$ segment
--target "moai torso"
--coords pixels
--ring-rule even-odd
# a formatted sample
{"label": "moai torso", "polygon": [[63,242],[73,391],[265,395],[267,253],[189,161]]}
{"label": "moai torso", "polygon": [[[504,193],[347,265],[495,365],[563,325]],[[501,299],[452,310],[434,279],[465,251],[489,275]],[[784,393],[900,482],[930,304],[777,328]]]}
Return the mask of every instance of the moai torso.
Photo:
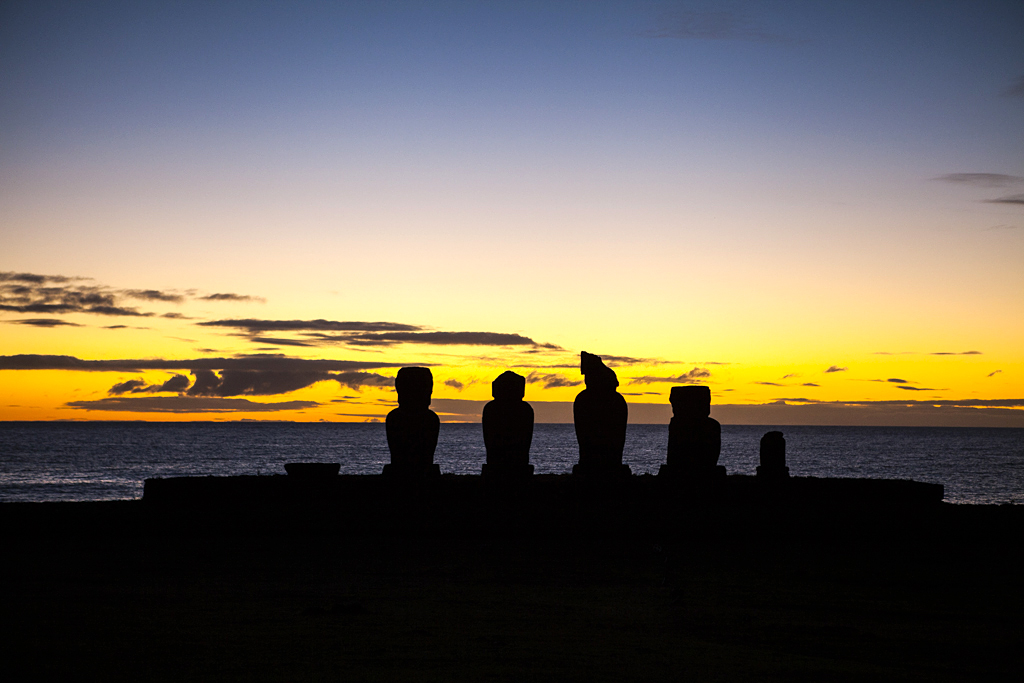
{"label": "moai torso", "polygon": [[698,471],[714,468],[717,464],[721,448],[721,428],[718,422],[710,417],[710,389],[704,386],[672,387],[670,395],[674,415],[670,422],[667,463],[674,470]]}
{"label": "moai torso", "polygon": [[534,421],[534,412],[530,404],[522,400],[525,392],[525,378],[511,371],[505,371],[492,384],[492,395],[495,399],[485,405],[482,416],[483,432],[486,451],[486,462],[489,467],[500,469],[523,468],[529,466],[529,452],[532,441]]}
{"label": "moai torso", "polygon": [[391,411],[386,417],[386,431],[392,466],[410,472],[426,471],[432,466],[439,433],[439,418],[429,407],[432,390],[432,376],[428,368],[408,367],[400,369],[396,379],[399,407]]}
{"label": "moai torso", "polygon": [[586,387],[574,400],[574,422],[579,448],[580,466],[606,469],[621,468],[628,416],[628,408],[624,397],[615,390],[618,384],[614,371],[606,367],[598,356],[583,352],[581,359],[581,369],[584,374]]}

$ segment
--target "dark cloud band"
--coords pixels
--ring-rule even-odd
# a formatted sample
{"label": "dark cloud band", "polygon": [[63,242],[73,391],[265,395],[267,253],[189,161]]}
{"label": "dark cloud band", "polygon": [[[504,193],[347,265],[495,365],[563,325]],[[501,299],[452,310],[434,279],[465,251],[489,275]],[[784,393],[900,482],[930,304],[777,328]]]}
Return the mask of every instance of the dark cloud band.
{"label": "dark cloud band", "polygon": [[276,402],[258,402],[237,398],[201,398],[186,396],[173,396],[169,397],[120,397],[68,402],[65,406],[71,408],[92,411],[107,411],[141,413],[237,413],[293,411],[317,407],[317,402],[300,400]]}
{"label": "dark cloud band", "polygon": [[20,355],[0,356],[0,370],[61,370],[115,372],[138,372],[146,370],[239,370],[340,372],[400,367],[411,363],[393,363],[341,360],[303,359],[272,355],[254,355],[230,358],[204,358],[179,360],[153,359],[85,360],[72,356],[24,354]]}

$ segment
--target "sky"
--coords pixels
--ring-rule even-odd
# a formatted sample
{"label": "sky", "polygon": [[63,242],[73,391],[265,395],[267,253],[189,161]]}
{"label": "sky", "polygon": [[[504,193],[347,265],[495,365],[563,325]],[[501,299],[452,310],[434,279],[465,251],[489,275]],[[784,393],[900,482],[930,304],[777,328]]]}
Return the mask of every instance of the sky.
{"label": "sky", "polygon": [[478,421],[493,379],[507,368],[521,373],[539,421],[571,422],[571,400],[582,388],[579,352],[599,353],[616,372],[633,422],[668,422],[671,386],[706,383],[722,423],[1024,426],[1024,10],[1021,2],[105,2],[35,2],[0,3],[0,420],[379,420],[396,405],[392,379],[402,365],[429,365],[435,378],[432,408],[446,421]]}

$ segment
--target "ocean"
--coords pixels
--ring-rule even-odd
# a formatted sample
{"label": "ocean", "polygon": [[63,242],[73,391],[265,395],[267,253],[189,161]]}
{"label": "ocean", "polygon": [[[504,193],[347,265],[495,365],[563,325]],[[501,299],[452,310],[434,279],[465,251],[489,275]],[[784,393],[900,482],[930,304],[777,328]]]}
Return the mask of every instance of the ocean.
{"label": "ocean", "polygon": [[[0,422],[0,502],[93,501],[140,498],[145,478],[196,475],[283,475],[285,462],[340,462],[342,474],[378,474],[389,458],[383,424],[356,423],[290,423]],[[787,443],[787,463],[793,476],[897,478],[944,484],[946,502],[981,504],[1024,503],[1024,429],[850,427],[782,426]],[[485,458],[480,424],[442,424],[435,460],[443,473],[478,474]],[[530,454],[536,473],[568,473],[578,459],[573,425],[537,424]],[[665,457],[668,433],[667,425],[629,425],[624,460],[635,474],[656,474]],[[723,425],[721,463],[730,474],[754,474],[758,461],[759,440],[768,427]]]}

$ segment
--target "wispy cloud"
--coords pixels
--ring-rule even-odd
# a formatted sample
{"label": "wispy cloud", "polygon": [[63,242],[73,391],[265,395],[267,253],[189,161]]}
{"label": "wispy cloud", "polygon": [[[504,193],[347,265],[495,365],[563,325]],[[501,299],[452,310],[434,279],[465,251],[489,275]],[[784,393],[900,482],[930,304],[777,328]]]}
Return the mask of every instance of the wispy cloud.
{"label": "wispy cloud", "polygon": [[443,382],[444,385],[454,389],[461,392],[466,386],[460,381],[455,379],[448,379]]}
{"label": "wispy cloud", "polygon": [[152,385],[147,384],[144,380],[138,379],[128,380],[124,382],[116,384],[108,390],[108,394],[119,395],[127,393],[158,393],[162,392],[181,393],[188,389],[190,382],[189,378],[183,375],[175,374],[162,384]]}
{"label": "wispy cloud", "polygon": [[711,372],[705,368],[695,367],[689,371],[675,376],[652,376],[648,375],[633,378],[629,380],[628,384],[672,383],[679,384],[693,384],[711,376]]}
{"label": "wispy cloud", "polygon": [[846,367],[841,367],[836,365],[832,365],[823,372],[830,373],[843,372],[849,369]]}
{"label": "wispy cloud", "polygon": [[434,331],[430,332],[399,332],[363,333],[341,337],[338,341],[357,346],[390,346],[400,344],[419,344],[453,346],[463,345],[474,346],[525,346],[556,350],[562,350],[558,345],[537,342],[530,338],[522,335],[511,333],[479,332],[457,332]]}
{"label": "wispy cloud", "polygon": [[1003,91],[1002,95],[1009,97],[1024,97],[1024,76],[1021,76],[1011,85]]}
{"label": "wispy cloud", "polygon": [[138,372],[148,370],[243,370],[293,372],[311,371],[342,372],[402,367],[413,363],[401,362],[390,363],[382,362],[294,358],[278,355],[262,354],[248,355],[228,358],[164,359],[83,360],[73,356],[53,355],[21,354],[17,355],[0,356],[0,370],[53,370],[115,372]]}
{"label": "wispy cloud", "polygon": [[532,384],[541,383],[545,389],[571,387],[582,385],[582,380],[573,380],[559,374],[553,373],[546,373],[530,372],[526,377],[527,382]]}
{"label": "wispy cloud", "polygon": [[781,35],[768,31],[751,18],[735,12],[726,10],[699,11],[691,10],[673,10],[660,13],[656,18],[654,27],[640,32],[640,36],[650,38],[693,40],[722,40],[760,42],[792,42],[792,40]]}
{"label": "wispy cloud", "polygon": [[167,292],[149,289],[149,290],[127,289],[119,291],[122,295],[128,298],[147,301],[155,301],[179,304],[185,300],[185,296],[175,292]]}
{"label": "wispy cloud", "polygon": [[[151,317],[157,313],[142,310],[125,302],[138,301],[153,303],[169,303],[177,305],[185,303],[191,295],[191,291],[124,288],[120,289],[96,283],[90,278],[70,276],[12,272],[0,272],[0,311],[57,315],[81,313],[109,316]],[[162,317],[175,318],[185,317],[175,313],[165,313]],[[240,295],[221,295],[241,298],[232,300],[246,299]]]}
{"label": "wispy cloud", "polygon": [[108,411],[142,413],[235,413],[291,411],[317,407],[317,402],[300,400],[273,402],[258,402],[237,398],[216,398],[180,396],[168,397],[116,397],[93,400],[72,401],[64,404],[70,408],[92,411]]}
{"label": "wispy cloud", "polygon": [[918,387],[912,386],[905,384],[901,384],[894,387],[901,390],[914,391],[939,391],[939,389],[923,387]]}
{"label": "wispy cloud", "polygon": [[985,376],[988,377],[992,377],[997,374],[1002,372],[1001,368],[1000,370],[996,370]]}
{"label": "wispy cloud", "polygon": [[948,355],[983,355],[982,352],[975,350],[968,350],[970,351],[954,352],[932,352],[928,355],[950,356]]}
{"label": "wispy cloud", "polygon": [[1007,195],[1007,196],[991,199],[982,200],[987,203],[1018,205],[1024,205],[1024,193],[1021,194]]}
{"label": "wispy cloud", "polygon": [[994,173],[952,173],[935,177],[934,180],[967,185],[989,188],[999,188],[1012,187],[1020,185],[1024,185],[1024,177],[1013,175]]}
{"label": "wispy cloud", "polygon": [[49,328],[61,326],[68,326],[79,327],[82,325],[68,321],[51,318],[31,318],[27,319],[23,319],[4,321],[10,324],[15,324]]}
{"label": "wispy cloud", "polygon": [[253,342],[271,345],[280,346],[313,347],[317,346],[317,344],[311,342],[285,338],[267,337],[261,336],[249,337]]}
{"label": "wispy cloud", "polygon": [[[413,344],[443,346],[516,346],[547,350],[563,350],[558,345],[547,343],[542,343],[520,334],[491,332],[426,330],[423,326],[389,322],[310,320],[282,320],[231,319],[200,322],[199,326],[228,328],[240,330],[255,343],[269,343],[277,345],[308,346],[343,345],[358,347],[389,347],[401,344]],[[301,339],[296,340],[261,336],[267,332],[286,332],[300,333]]]}
{"label": "wispy cloud", "polygon": [[199,300],[208,301],[246,302],[254,302],[265,303],[266,299],[262,297],[246,295],[242,295],[234,293],[215,293],[198,297]]}
{"label": "wispy cloud", "polygon": [[268,371],[264,370],[223,370],[218,373],[208,369],[196,369],[191,371],[195,379],[194,384],[184,375],[175,375],[161,385],[149,385],[139,379],[129,380],[115,385],[107,392],[113,395],[168,392],[198,396],[229,397],[242,395],[263,396],[284,394],[311,386],[319,382],[331,380],[355,390],[367,386],[388,387],[393,386],[393,378],[374,373],[357,371],[335,373],[313,370]]}
{"label": "wispy cloud", "polygon": [[313,331],[378,332],[383,331],[419,331],[424,329],[420,326],[389,322],[337,321],[320,319],[310,320],[274,320],[252,319],[223,319],[196,323],[201,326],[231,328],[243,330],[253,334],[269,332],[296,331],[294,332]]}

